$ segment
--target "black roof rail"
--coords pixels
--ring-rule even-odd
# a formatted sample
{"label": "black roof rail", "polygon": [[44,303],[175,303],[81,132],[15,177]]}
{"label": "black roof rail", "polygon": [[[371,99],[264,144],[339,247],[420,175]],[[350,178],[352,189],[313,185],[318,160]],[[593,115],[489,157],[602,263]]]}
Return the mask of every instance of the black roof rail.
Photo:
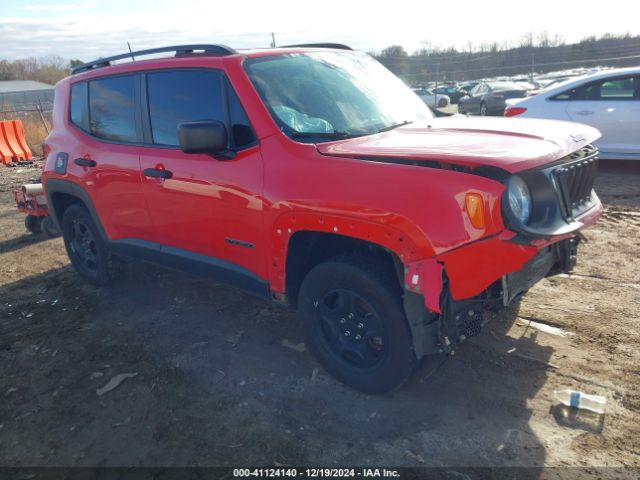
{"label": "black roof rail", "polygon": [[349,50],[353,50],[352,48],[346,45],[337,43],[310,43],[306,44],[298,44],[292,45],[280,46],[277,48],[325,48],[334,49]]}
{"label": "black roof rail", "polygon": [[231,55],[237,53],[234,49],[223,45],[194,44],[196,45],[183,45],[163,47],[138,51],[121,54],[105,58],[101,58],[94,61],[82,64],[72,70],[72,74],[74,74],[98,68],[109,66],[114,61],[141,56],[151,55],[168,52],[175,52],[176,56],[196,54],[202,54],[220,56]]}

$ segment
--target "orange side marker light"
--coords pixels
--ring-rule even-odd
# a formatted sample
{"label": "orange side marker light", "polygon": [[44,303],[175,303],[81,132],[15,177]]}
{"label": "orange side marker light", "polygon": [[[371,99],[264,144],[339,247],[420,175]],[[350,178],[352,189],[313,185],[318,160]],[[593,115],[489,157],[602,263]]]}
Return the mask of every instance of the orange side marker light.
{"label": "orange side marker light", "polygon": [[485,223],[483,199],[481,195],[476,193],[467,193],[465,199],[465,205],[467,214],[473,226],[478,229],[485,229]]}

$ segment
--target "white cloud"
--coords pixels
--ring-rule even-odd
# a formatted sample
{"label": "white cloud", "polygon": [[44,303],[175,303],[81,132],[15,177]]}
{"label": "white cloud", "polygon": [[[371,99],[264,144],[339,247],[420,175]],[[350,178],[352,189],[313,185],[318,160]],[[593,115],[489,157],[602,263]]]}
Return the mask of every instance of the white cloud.
{"label": "white cloud", "polygon": [[11,58],[56,54],[68,58],[90,59],[126,51],[127,40],[136,49],[183,43],[225,43],[237,48],[269,46],[271,32],[275,32],[278,44],[325,41],[346,43],[361,50],[379,50],[391,44],[402,44],[409,52],[418,49],[423,41],[429,41],[432,45],[464,47],[469,40],[477,43],[518,39],[524,32],[547,30],[551,34],[560,33],[569,41],[575,41],[587,35],[628,31],[639,34],[638,15],[620,15],[617,9],[602,9],[596,18],[576,1],[559,2],[551,0],[540,0],[524,14],[515,8],[513,2],[487,1],[482,9],[478,7],[477,0],[459,0],[453,7],[440,9],[422,0],[401,1],[389,4],[339,0],[326,0],[312,7],[299,0],[284,0],[276,3],[252,0],[237,2],[214,2],[202,0],[181,0],[178,5],[173,1],[157,0],[127,4],[122,0],[113,0],[109,4],[84,1],[38,4],[34,1],[26,7],[28,14],[3,18],[0,24],[0,36],[3,40],[3,56]]}
{"label": "white cloud", "polygon": [[74,10],[83,10],[95,7],[95,2],[91,1],[83,1],[79,2],[73,2],[53,4],[28,4],[23,7],[25,11],[34,12],[63,12],[65,13]]}

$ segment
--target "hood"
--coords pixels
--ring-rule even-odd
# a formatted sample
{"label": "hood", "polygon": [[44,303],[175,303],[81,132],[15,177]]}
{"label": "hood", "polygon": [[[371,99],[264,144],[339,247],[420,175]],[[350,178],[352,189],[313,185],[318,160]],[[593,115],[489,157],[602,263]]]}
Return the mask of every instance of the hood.
{"label": "hood", "polygon": [[598,130],[588,126],[570,122],[530,119],[472,117],[456,116],[435,118],[427,122],[412,124],[379,134],[319,144],[315,146],[321,154],[341,157],[388,160],[437,162],[474,168],[482,166],[498,167],[511,173],[538,167],[557,160],[596,140],[601,136]]}

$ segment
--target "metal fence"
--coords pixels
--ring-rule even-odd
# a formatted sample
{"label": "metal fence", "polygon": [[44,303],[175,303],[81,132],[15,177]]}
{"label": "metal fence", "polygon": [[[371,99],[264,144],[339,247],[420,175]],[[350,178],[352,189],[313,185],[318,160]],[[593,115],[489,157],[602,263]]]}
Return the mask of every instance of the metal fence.
{"label": "metal fence", "polygon": [[54,89],[46,89],[42,90],[33,90],[13,92],[0,92],[0,111],[13,110],[21,110],[30,106],[37,105],[46,106],[47,104],[49,109],[52,108],[54,97]]}
{"label": "metal fence", "polygon": [[41,123],[47,133],[49,133],[51,124],[53,108],[53,102],[45,102],[43,103],[7,105],[0,105],[0,120],[21,120],[25,123],[35,119]]}

